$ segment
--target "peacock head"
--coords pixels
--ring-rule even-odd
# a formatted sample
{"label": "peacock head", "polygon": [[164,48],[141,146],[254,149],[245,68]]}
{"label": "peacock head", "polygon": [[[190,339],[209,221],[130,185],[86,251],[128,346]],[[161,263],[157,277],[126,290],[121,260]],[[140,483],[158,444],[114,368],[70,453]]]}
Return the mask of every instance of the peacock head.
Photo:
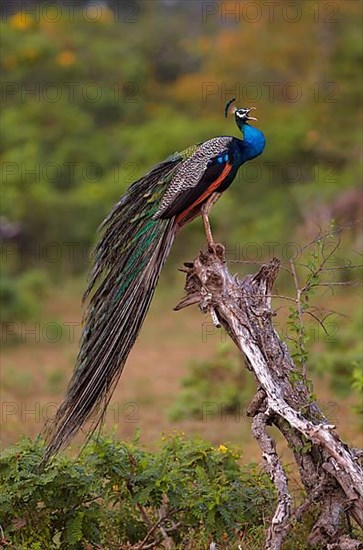
{"label": "peacock head", "polygon": [[226,118],[231,111],[235,116],[235,120],[237,125],[240,129],[250,120],[257,120],[254,116],[250,116],[250,112],[255,109],[255,107],[247,108],[238,108],[235,106],[231,107],[232,103],[236,102],[235,101],[235,97],[227,102],[225,109],[225,116]]}

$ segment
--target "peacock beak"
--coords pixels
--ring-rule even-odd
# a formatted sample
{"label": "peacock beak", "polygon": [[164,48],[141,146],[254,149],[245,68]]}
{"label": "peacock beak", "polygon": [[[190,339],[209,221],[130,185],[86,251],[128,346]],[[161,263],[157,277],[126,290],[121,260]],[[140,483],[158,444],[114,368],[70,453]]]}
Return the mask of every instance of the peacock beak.
{"label": "peacock beak", "polygon": [[248,109],[247,116],[247,120],[252,120],[257,121],[258,119],[252,116],[250,116],[249,112],[256,109],[256,107],[252,107]]}

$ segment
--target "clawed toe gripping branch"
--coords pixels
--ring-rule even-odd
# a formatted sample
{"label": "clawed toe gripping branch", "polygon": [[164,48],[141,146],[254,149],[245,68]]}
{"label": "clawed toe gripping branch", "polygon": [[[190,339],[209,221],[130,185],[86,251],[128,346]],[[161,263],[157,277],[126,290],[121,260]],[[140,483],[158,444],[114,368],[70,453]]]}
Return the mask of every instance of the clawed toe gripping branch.
{"label": "clawed toe gripping branch", "polygon": [[[208,252],[202,252],[193,263],[186,263],[182,269],[186,273],[185,296],[174,309],[178,310],[198,303],[202,312],[210,312],[214,325],[224,327],[227,332],[246,359],[247,366],[254,372],[258,385],[258,390],[248,409],[248,414],[252,419],[252,432],[261,449],[267,470],[275,486],[277,494],[277,506],[266,536],[266,550],[277,550],[281,548],[294,522],[302,517],[309,509],[312,504],[319,505],[320,514],[308,537],[308,543],[330,549],[353,549],[362,548],[362,544],[349,536],[349,532],[344,532],[342,519],[348,515],[363,529],[363,472],[356,452],[341,441],[335,428],[328,423],[317,403],[312,398],[304,377],[296,376],[298,371],[285,344],[279,337],[272,323],[274,313],[271,308],[272,289],[279,271],[280,262],[276,259],[265,265],[254,275],[248,275],[241,280],[230,274],[226,263],[223,245],[209,243]],[[278,428],[292,450],[307,497],[305,502],[293,511],[288,479],[278,455],[275,442],[268,432],[270,424]]]}

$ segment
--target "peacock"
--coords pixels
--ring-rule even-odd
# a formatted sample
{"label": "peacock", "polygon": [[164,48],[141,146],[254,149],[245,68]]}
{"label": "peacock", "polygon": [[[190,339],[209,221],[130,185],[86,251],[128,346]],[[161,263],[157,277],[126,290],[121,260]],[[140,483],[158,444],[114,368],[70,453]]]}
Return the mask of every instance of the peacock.
{"label": "peacock", "polygon": [[232,98],[225,107],[225,116],[234,112],[235,121],[242,134],[242,139],[230,136],[220,136],[192,146],[181,152],[174,153],[132,184],[109,213],[100,228],[101,235],[93,255],[93,263],[83,301],[86,305],[79,351],[75,368],[64,399],[47,430],[47,446],[45,450],[45,460],[65,446],[92,415],[94,420],[89,435],[101,424],[108,404],[148,311],[160,273],[176,236],[182,227],[200,214],[203,219],[208,246],[214,245],[208,216],[212,206],[233,181],[240,166],[264,152],[265,138],[263,132],[248,123],[252,120],[258,120],[249,114],[255,108],[236,108]]}

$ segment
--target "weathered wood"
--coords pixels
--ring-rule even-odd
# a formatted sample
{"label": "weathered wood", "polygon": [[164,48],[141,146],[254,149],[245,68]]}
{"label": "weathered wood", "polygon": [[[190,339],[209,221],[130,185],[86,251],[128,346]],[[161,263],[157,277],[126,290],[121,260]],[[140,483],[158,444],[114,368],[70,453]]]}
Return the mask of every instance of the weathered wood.
{"label": "weathered wood", "polygon": [[[308,542],[337,548],[338,532],[343,514],[348,513],[363,529],[363,472],[358,460],[359,452],[352,450],[341,441],[335,428],[328,423],[317,403],[312,401],[304,376],[300,376],[286,345],[279,337],[273,325],[274,313],[271,308],[272,289],[279,270],[279,260],[273,259],[268,265],[264,265],[256,275],[248,275],[241,280],[230,274],[226,264],[223,245],[216,245],[205,253],[201,253],[193,263],[187,263],[183,269],[186,273],[185,296],[175,309],[179,310],[197,303],[202,312],[210,312],[215,326],[222,325],[245,357],[247,365],[254,373],[258,382],[258,390],[248,409],[248,415],[253,417],[252,431],[261,448],[267,469],[276,487],[278,502],[266,539],[266,550],[279,550],[291,527],[291,519],[302,516],[310,507],[313,502],[321,504],[320,516],[312,530]],[[291,511],[291,497],[289,493],[286,475],[277,454],[275,443],[267,431],[267,424],[274,424],[282,433],[293,451],[302,482],[306,489],[308,499],[295,511]],[[340,531],[339,538],[348,548],[358,548],[357,542],[347,537],[344,542]],[[310,441],[310,448],[302,452],[305,443]]]}
{"label": "weathered wood", "polygon": [[267,433],[267,424],[270,419],[266,413],[260,412],[253,417],[252,430],[254,436],[258,442],[262,451],[262,455],[266,463],[266,468],[276,488],[278,497],[278,503],[267,534],[267,547],[272,550],[278,550],[281,546],[284,539],[289,529],[289,521],[291,509],[291,496],[288,489],[288,480],[278,456],[275,443],[272,437]]}

